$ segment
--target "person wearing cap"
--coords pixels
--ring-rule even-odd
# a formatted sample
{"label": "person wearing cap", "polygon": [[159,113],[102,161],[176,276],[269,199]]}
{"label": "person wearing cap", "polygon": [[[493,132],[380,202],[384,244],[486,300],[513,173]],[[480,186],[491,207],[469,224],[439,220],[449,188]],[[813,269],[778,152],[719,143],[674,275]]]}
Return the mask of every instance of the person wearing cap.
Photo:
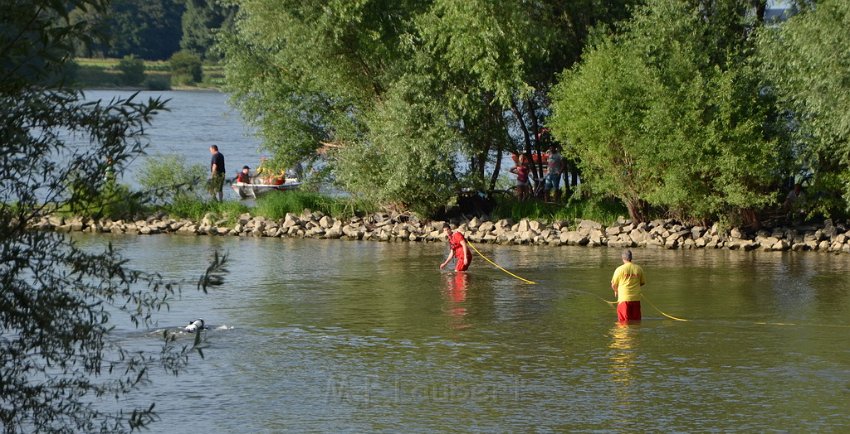
{"label": "person wearing cap", "polygon": [[611,286],[618,303],[617,306],[617,314],[619,322],[636,321],[641,320],[641,309],[640,304],[641,292],[641,288],[645,283],[645,277],[642,268],[632,262],[632,252],[629,250],[624,250],[621,255],[622,263],[615,271],[611,281]]}
{"label": "person wearing cap", "polygon": [[450,262],[452,258],[456,258],[456,262],[455,271],[466,271],[471,263],[472,255],[463,234],[458,231],[452,231],[450,225],[446,223],[443,226],[443,230],[447,237],[449,243],[450,251],[448,256],[444,262],[440,265],[440,269],[442,269]]}
{"label": "person wearing cap", "polygon": [[242,170],[237,174],[236,179],[237,182],[244,183],[248,184],[251,183],[250,169],[248,165],[244,166],[243,166]]}

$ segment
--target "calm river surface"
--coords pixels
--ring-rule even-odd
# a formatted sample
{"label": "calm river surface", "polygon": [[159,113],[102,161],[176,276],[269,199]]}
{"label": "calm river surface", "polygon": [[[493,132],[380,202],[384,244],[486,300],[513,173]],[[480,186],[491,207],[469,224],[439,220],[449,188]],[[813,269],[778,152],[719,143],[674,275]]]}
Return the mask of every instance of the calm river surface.
{"label": "calm river surface", "polygon": [[[483,252],[505,268],[538,284],[526,285],[476,257],[469,273],[458,275],[437,270],[447,251],[443,244],[367,242],[224,237],[75,235],[85,247],[98,250],[111,240],[137,268],[159,271],[170,278],[196,279],[216,249],[229,252],[231,259],[226,285],[205,295],[190,287],[157,317],[160,328],[180,326],[199,316],[218,329],[207,331],[205,358],[192,356],[189,370],[177,377],[154,371],[153,382],[131,398],[134,405],[155,402],[162,418],[150,432],[396,432],[731,431],[846,432],[850,427],[850,256],[810,253],[635,250],[635,261],[646,268],[648,299],[667,314],[690,320],[682,323],[664,317],[646,303],[641,324],[618,327],[613,309],[600,298],[612,299],[608,281],[620,258],[616,248],[478,246]],[[117,334],[130,345],[157,348],[159,334],[118,323]]]}
{"label": "calm river surface", "polygon": [[[259,150],[260,141],[254,134],[254,130],[245,124],[239,112],[228,105],[228,95],[219,92],[207,91],[143,91],[136,97],[136,101],[146,101],[150,98],[160,98],[168,101],[165,106],[170,110],[159,113],[153,117],[153,122],[146,130],[150,145],[146,152],[151,156],[174,154],[184,156],[188,165],[199,164],[208,168],[210,161],[209,146],[215,144],[226,157],[227,176],[232,177],[244,164],[256,169],[260,157],[269,154]],[[102,100],[106,103],[116,97],[127,98],[133,95],[133,91],[103,90],[85,90],[86,100]],[[134,163],[124,177],[123,181],[130,184],[134,182],[136,173],[142,168],[144,158]],[[227,189],[226,194],[236,198],[235,193]]]}

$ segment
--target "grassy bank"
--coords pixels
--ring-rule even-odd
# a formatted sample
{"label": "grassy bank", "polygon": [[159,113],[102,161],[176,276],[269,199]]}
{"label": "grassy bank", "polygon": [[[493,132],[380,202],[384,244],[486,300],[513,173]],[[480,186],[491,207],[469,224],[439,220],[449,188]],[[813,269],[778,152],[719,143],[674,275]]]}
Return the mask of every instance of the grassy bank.
{"label": "grassy bank", "polygon": [[492,219],[510,218],[516,222],[524,218],[539,220],[572,222],[576,219],[589,219],[607,225],[616,221],[619,216],[628,216],[628,210],[618,201],[572,200],[561,203],[552,203],[535,200],[519,201],[512,197],[498,197],[491,215]]}
{"label": "grassy bank", "polygon": [[335,218],[348,218],[358,215],[363,215],[377,211],[378,208],[352,198],[337,198],[311,192],[295,191],[290,191],[283,193],[275,193],[266,195],[259,198],[253,208],[240,201],[229,201],[219,202],[196,199],[179,199],[172,204],[163,207],[162,210],[173,217],[199,221],[209,212],[217,218],[230,222],[234,221],[242,214],[250,212],[254,216],[275,220],[283,219],[287,213],[300,214],[306,209],[313,211],[318,211]]}
{"label": "grassy bank", "polygon": [[[206,193],[191,190],[174,195],[157,197],[166,202],[150,202],[151,197],[124,184],[108,183],[100,194],[81,202],[77,209],[60,209],[62,215],[124,220],[134,220],[159,213],[163,213],[173,218],[201,221],[207,214],[211,214],[214,219],[232,223],[242,214],[249,213],[253,216],[276,220],[282,219],[289,213],[300,215],[307,209],[339,219],[349,219],[355,216],[364,216],[382,210],[379,205],[352,197],[334,197],[310,191],[292,191],[271,193],[258,198],[253,206],[238,200],[212,201]],[[507,218],[516,222],[524,218],[548,222],[562,221],[571,223],[576,219],[588,219],[607,225],[616,221],[619,216],[627,215],[625,208],[617,201],[572,200],[564,203],[550,203],[534,200],[520,202],[512,196],[498,196],[486,218],[493,220]],[[167,186],[148,186],[148,191],[159,191]],[[460,216],[461,209],[449,210],[447,215]],[[176,185],[190,185],[179,180],[170,180]],[[466,214],[469,219],[474,215]]]}
{"label": "grassy bank", "polygon": [[[270,194],[259,198],[253,208],[240,201],[226,201],[221,203],[202,199],[181,199],[158,210],[163,211],[175,218],[186,218],[198,222],[209,212],[218,219],[233,222],[242,214],[247,213],[272,220],[281,220],[289,213],[300,215],[306,209],[320,212],[338,219],[348,219],[355,216],[361,216],[380,211],[379,206],[352,198],[338,198],[311,192],[289,191],[291,192]],[[590,201],[574,201],[556,204],[533,201],[520,202],[509,197],[498,202],[488,218],[495,220],[506,218],[518,221],[524,218],[549,221],[566,221],[571,223],[576,219],[588,219],[608,225],[616,221],[618,217],[628,215],[624,207],[616,203],[602,203]]]}
{"label": "grassy bank", "polygon": [[197,84],[172,86],[172,76],[169,63],[165,61],[144,61],[145,70],[143,82],[138,86],[127,86],[124,82],[121,71],[118,66],[121,59],[75,58],[75,62],[77,66],[74,75],[74,82],[78,87],[91,89],[106,88],[129,88],[156,90],[183,89],[217,89],[223,86],[224,78],[224,71],[223,66],[215,64],[203,64],[203,81]]}

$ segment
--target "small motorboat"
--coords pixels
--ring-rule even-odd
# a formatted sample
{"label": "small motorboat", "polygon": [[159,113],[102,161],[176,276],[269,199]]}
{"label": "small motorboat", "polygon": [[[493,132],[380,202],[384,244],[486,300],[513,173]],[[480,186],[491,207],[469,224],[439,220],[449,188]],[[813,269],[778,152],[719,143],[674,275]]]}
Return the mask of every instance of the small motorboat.
{"label": "small motorboat", "polygon": [[241,199],[252,198],[256,198],[271,191],[281,191],[296,190],[300,187],[301,183],[297,178],[287,178],[281,183],[270,184],[258,183],[253,183],[233,182],[230,187],[238,194]]}

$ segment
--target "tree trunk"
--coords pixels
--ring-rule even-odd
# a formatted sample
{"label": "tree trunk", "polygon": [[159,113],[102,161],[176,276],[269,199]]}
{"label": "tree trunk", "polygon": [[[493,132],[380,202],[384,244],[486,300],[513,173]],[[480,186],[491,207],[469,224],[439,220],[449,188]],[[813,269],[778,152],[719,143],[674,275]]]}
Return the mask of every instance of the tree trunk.
{"label": "tree trunk", "polygon": [[646,202],[638,198],[631,198],[629,199],[625,199],[624,201],[626,205],[631,219],[633,223],[640,223],[645,221],[646,217]]}

